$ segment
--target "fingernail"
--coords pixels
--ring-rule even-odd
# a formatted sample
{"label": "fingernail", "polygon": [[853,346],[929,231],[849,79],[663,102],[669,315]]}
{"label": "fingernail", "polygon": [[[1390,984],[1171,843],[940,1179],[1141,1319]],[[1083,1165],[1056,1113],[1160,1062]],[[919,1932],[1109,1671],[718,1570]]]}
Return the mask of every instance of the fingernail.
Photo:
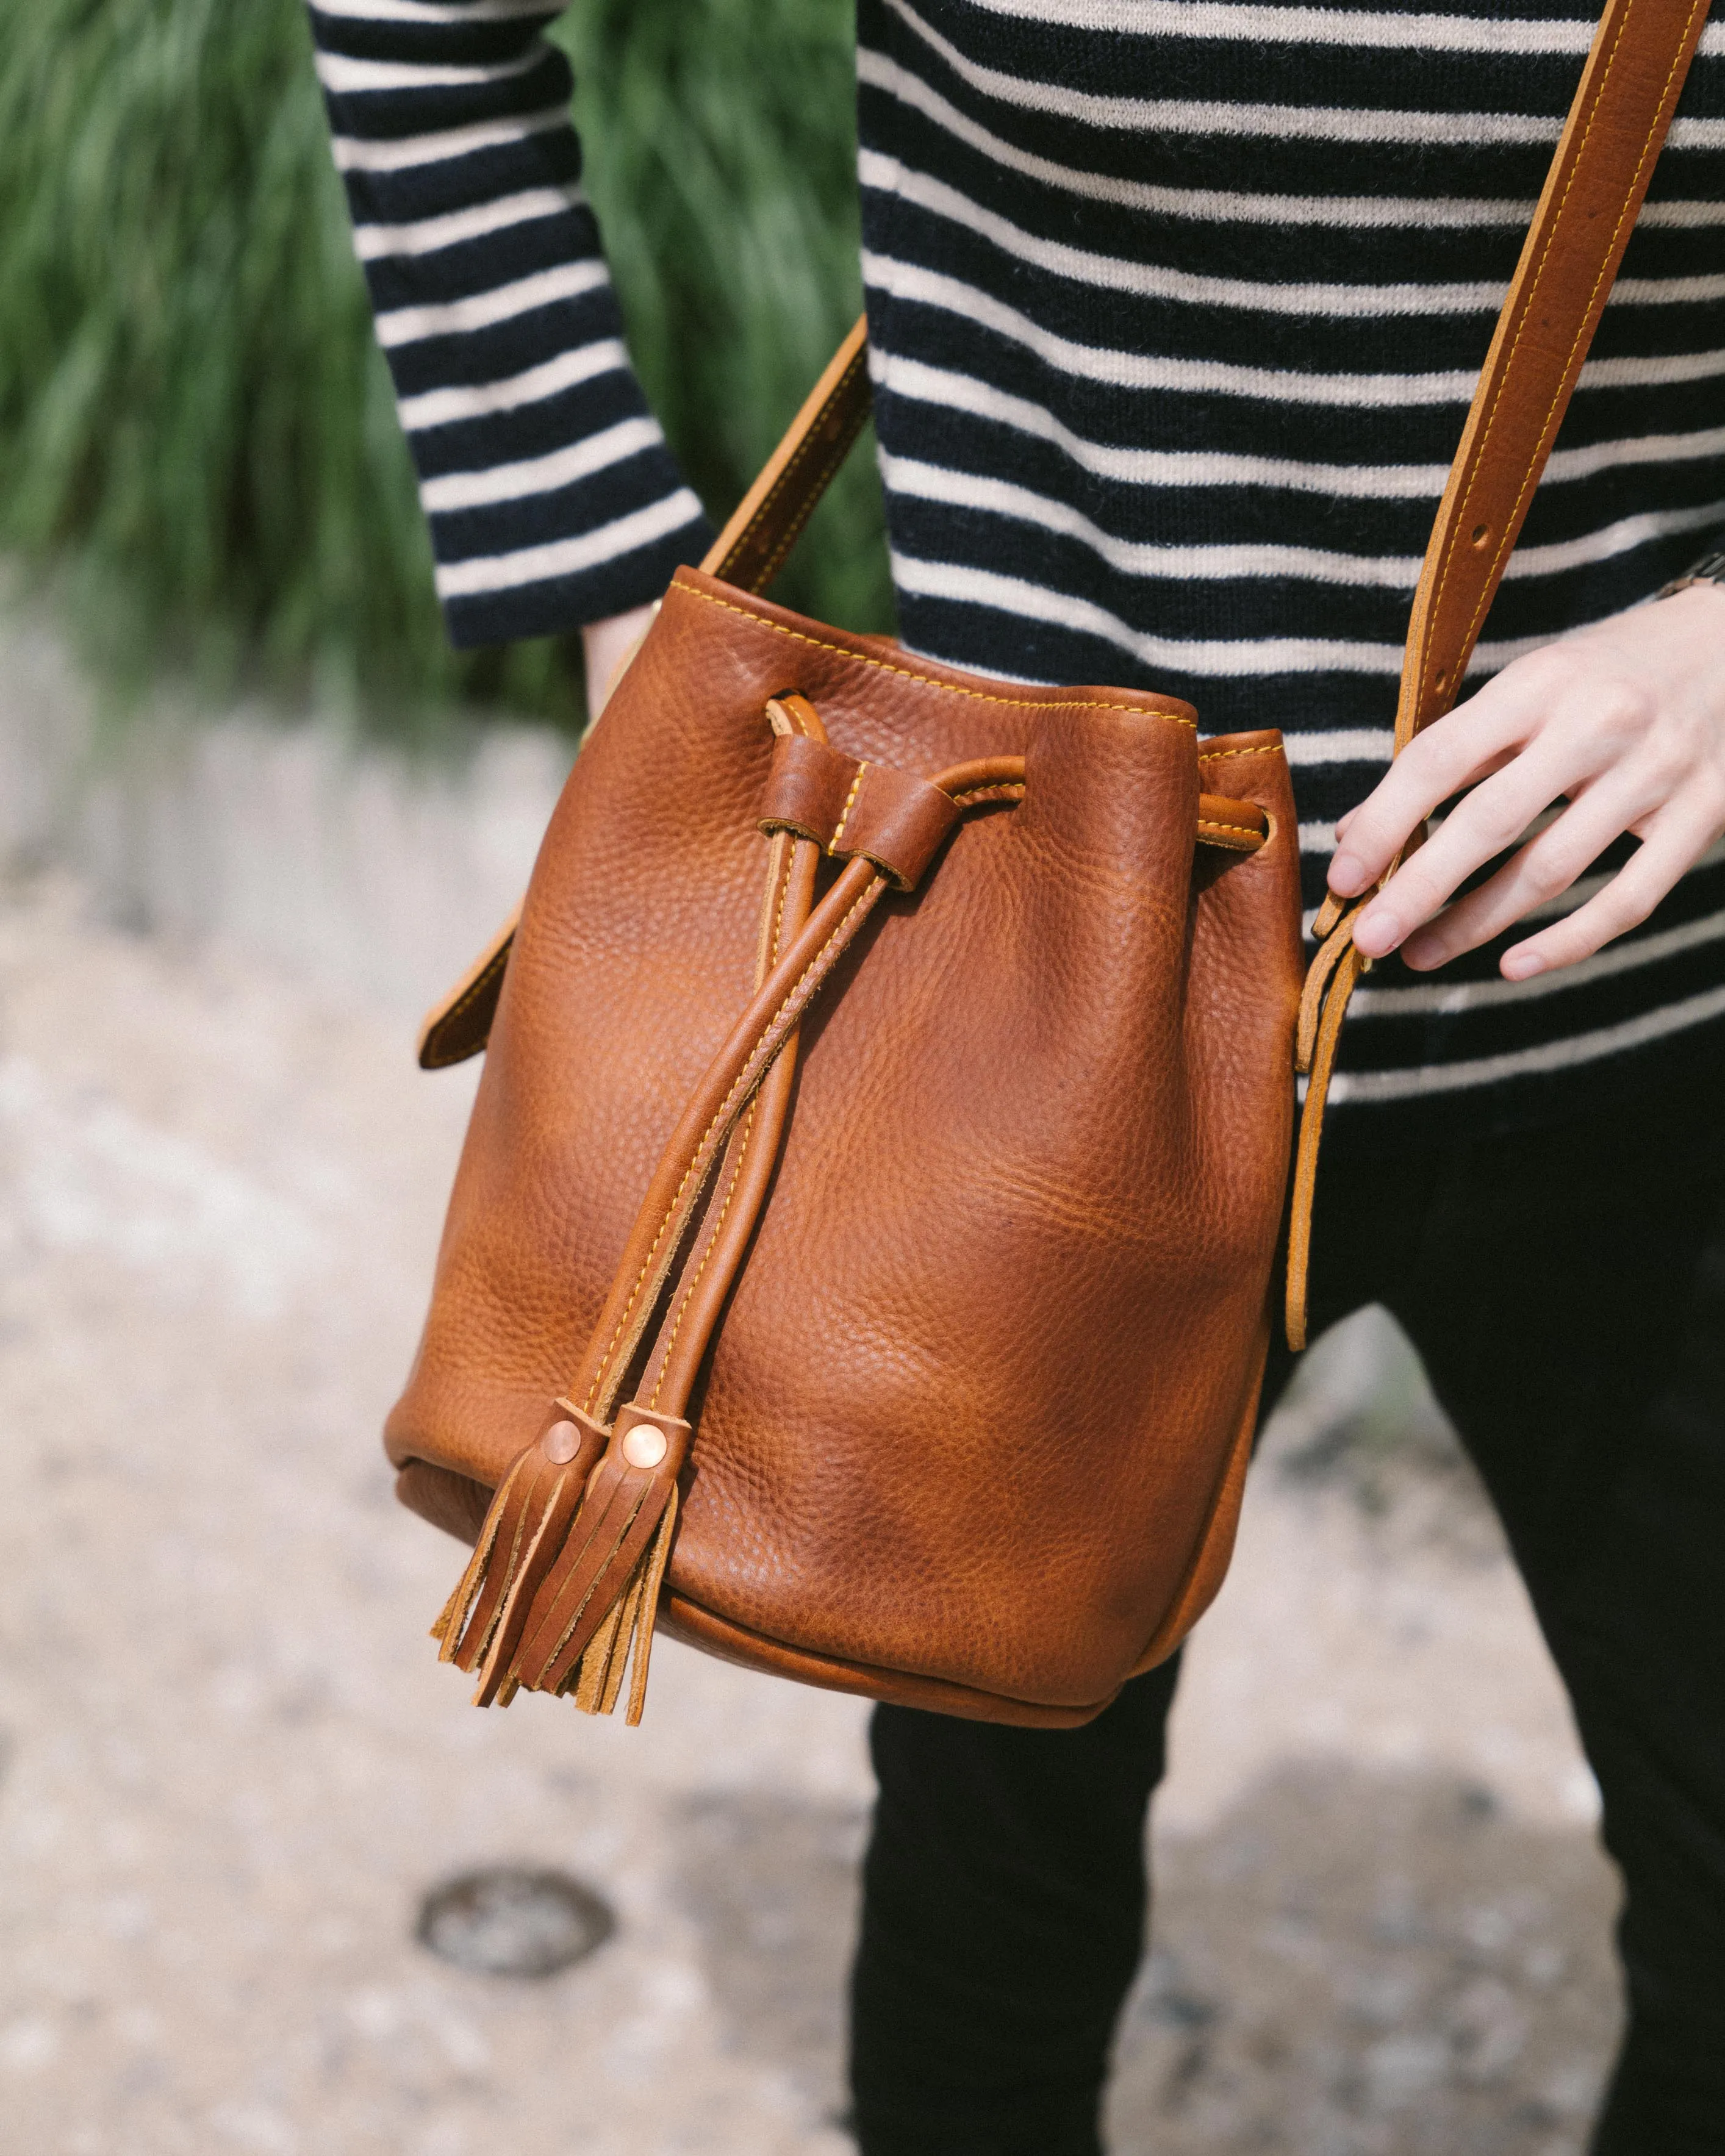
{"label": "fingernail", "polygon": [[1353,940],[1356,947],[1363,955],[1374,957],[1385,955],[1394,949],[1400,940],[1402,932],[1397,918],[1388,911],[1373,906],[1362,915],[1355,927]]}
{"label": "fingernail", "polygon": [[1441,955],[1434,939],[1415,935],[1401,947],[1400,956],[1403,963],[1415,971],[1429,969],[1441,962]]}
{"label": "fingernail", "polygon": [[1501,963],[1501,970],[1504,978],[1512,981],[1519,981],[1529,978],[1546,969],[1547,963],[1543,957],[1534,952],[1517,951],[1506,954]]}
{"label": "fingernail", "polygon": [[1358,858],[1345,851],[1337,852],[1332,861],[1327,879],[1330,888],[1342,896],[1353,896],[1363,888],[1367,880],[1364,866]]}

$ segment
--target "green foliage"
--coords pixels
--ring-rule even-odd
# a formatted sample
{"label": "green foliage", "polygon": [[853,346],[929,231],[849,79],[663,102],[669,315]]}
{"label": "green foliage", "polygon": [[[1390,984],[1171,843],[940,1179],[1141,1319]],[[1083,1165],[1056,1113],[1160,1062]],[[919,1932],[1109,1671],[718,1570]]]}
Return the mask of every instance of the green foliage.
{"label": "green foliage", "polygon": [[[447,649],[432,593],[429,549],[330,158],[300,0],[0,0],[0,548],[54,572],[109,663],[193,665],[214,687],[247,675],[350,694],[375,713],[454,694],[568,716],[571,690],[550,644],[459,658]],[[577,58],[589,191],[603,219],[641,369],[691,477],[717,516],[737,497],[858,305],[847,0],[578,0],[557,32]],[[873,476],[857,459],[786,587],[793,603],[864,626],[881,626],[888,602]]]}

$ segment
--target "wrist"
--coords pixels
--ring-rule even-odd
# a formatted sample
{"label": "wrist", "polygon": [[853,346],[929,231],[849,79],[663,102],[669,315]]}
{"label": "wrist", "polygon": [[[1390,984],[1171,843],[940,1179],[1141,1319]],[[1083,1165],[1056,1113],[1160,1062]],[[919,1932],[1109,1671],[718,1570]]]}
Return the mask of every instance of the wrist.
{"label": "wrist", "polygon": [[641,644],[658,612],[658,601],[583,626],[580,632],[589,721],[595,721]]}

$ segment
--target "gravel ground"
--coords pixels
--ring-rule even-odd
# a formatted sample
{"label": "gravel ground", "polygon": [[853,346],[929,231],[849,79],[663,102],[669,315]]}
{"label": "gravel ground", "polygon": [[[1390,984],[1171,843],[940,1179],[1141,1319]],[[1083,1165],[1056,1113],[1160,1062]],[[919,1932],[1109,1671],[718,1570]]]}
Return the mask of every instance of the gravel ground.
{"label": "gravel ground", "polygon": [[[190,953],[93,924],[74,886],[45,878],[0,892],[0,1434],[10,1498],[0,1530],[0,2142],[9,2156],[145,2156],[250,2150],[305,2156],[843,2156],[840,1999],[869,1789],[859,1707],[662,1647],[644,1727],[634,1732],[535,1698],[481,1717],[424,1636],[454,1574],[456,1547],[394,1508],[374,1433],[410,1353],[471,1079],[418,1075],[400,1023],[218,952]],[[1619,2011],[1607,1942],[1615,1888],[1591,1838],[1594,1794],[1519,1588],[1464,1469],[1405,1373],[1396,1415],[1416,1440],[1392,1450],[1356,1393],[1383,1350],[1369,1324],[1328,1346],[1255,1471],[1235,1574],[1193,1645],[1158,1822],[1156,1938],[1127,2020],[1110,2117],[1117,2156],[1283,2150],[1305,2156],[1568,2156],[1581,2148]],[[618,1929],[587,1961],[538,1984],[476,1974],[435,1958],[413,1937],[422,1896],[476,1865],[563,1869],[607,1898]]]}

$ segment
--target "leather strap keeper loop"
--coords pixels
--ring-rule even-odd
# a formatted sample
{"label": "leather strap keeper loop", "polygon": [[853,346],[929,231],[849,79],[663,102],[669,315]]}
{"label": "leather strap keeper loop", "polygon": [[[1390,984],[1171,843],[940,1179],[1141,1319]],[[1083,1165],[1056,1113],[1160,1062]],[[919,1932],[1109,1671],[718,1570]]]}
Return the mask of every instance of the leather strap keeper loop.
{"label": "leather strap keeper loop", "polygon": [[758,824],[764,833],[785,829],[826,848],[839,826],[859,774],[859,762],[821,742],[798,733],[776,737]]}
{"label": "leather strap keeper loop", "polygon": [[860,765],[845,818],[829,844],[829,850],[839,858],[861,856],[870,861],[890,883],[902,892],[914,890],[942,844],[961,820],[962,810],[947,793],[937,786],[887,765],[870,762]]}
{"label": "leather strap keeper loop", "polygon": [[762,831],[788,830],[815,842],[835,858],[865,857],[898,891],[912,891],[962,816],[958,805],[938,786],[883,763],[857,762],[824,744],[798,734],[776,738],[760,823]]}

